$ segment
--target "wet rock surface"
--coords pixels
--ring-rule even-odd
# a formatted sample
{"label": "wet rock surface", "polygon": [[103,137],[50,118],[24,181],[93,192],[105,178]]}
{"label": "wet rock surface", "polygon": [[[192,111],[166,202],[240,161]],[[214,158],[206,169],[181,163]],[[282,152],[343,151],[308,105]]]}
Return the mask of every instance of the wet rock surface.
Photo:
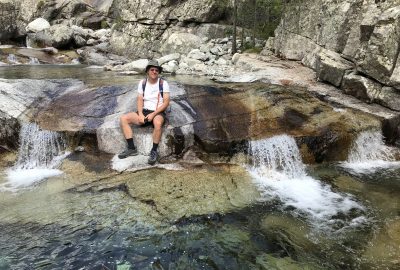
{"label": "wet rock surface", "polygon": [[388,268],[397,267],[400,265],[400,261],[397,255],[399,254],[400,250],[400,220],[398,219],[388,220],[384,226],[374,237],[368,244],[366,248],[365,252],[362,257],[366,264],[372,265],[374,267],[379,268],[383,266]]}
{"label": "wet rock surface", "polygon": [[[207,153],[217,153],[230,156],[236,153],[246,151],[246,141],[268,137],[285,133],[294,136],[310,163],[345,159],[352,140],[360,131],[373,128],[379,128],[381,124],[380,118],[348,108],[344,109],[324,102],[301,87],[272,85],[263,83],[236,83],[214,84],[208,86],[182,85],[178,83],[171,83],[172,96],[171,109],[168,113],[169,120],[165,128],[161,150],[161,156],[180,155],[190,147],[197,145]],[[124,149],[125,143],[119,127],[119,115],[129,111],[135,111],[136,90],[132,87],[122,86],[108,86],[89,88],[79,81],[69,80],[37,80],[2,80],[3,85],[9,89],[5,94],[3,100],[8,100],[5,110],[13,117],[25,121],[34,119],[42,128],[57,131],[70,132],[72,136],[95,137],[92,148],[111,153],[118,153]],[[140,153],[147,155],[152,129],[135,127],[135,136]],[[31,90],[29,96],[22,90],[28,86]],[[19,111],[12,112],[11,107],[22,107]],[[138,140],[145,137],[149,139]]]}
{"label": "wet rock surface", "polygon": [[225,213],[245,207],[256,201],[259,195],[257,189],[253,186],[248,174],[243,167],[234,165],[227,165],[213,166],[204,164],[200,167],[189,167],[178,170],[169,170],[161,169],[143,170],[135,172],[127,172],[120,174],[110,170],[109,161],[89,154],[79,154],[74,158],[65,161],[62,167],[68,178],[75,179],[72,187],[67,192],[88,193],[97,193],[119,191],[127,194],[127,199],[144,206],[144,208],[156,215],[160,221],[174,223],[189,217],[205,215],[215,213]]}

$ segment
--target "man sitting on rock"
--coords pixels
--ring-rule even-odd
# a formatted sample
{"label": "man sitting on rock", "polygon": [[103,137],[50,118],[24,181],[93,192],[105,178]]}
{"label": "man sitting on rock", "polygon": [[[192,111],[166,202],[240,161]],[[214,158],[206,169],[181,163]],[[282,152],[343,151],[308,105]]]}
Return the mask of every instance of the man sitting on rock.
{"label": "man sitting on rock", "polygon": [[137,89],[138,93],[137,98],[137,112],[130,112],[120,117],[120,124],[125,138],[128,144],[128,148],[117,156],[121,159],[139,154],[136,147],[135,147],[133,139],[133,131],[130,126],[130,124],[145,126],[152,125],[154,129],[152,134],[153,142],[153,146],[150,152],[148,163],[152,165],[156,163],[158,156],[157,150],[162,134],[162,128],[165,118],[165,111],[169,105],[170,99],[170,92],[168,82],[158,76],[162,71],[162,67],[160,67],[157,61],[150,60],[146,68],[147,78],[140,81]]}

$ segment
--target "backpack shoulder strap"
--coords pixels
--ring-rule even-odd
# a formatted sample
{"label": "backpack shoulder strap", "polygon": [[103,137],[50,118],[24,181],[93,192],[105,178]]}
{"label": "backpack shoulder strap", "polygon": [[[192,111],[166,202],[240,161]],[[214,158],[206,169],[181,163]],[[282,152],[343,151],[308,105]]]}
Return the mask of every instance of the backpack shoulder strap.
{"label": "backpack shoulder strap", "polygon": [[[162,98],[163,96],[163,84],[164,80],[165,79],[161,78],[159,80],[159,91]],[[147,84],[147,78],[146,78],[142,80],[142,84],[143,96],[144,96],[146,84]]]}
{"label": "backpack shoulder strap", "polygon": [[164,80],[165,79],[161,78],[159,80],[159,91],[162,98],[163,96],[163,84]]}
{"label": "backpack shoulder strap", "polygon": [[146,84],[147,84],[147,78],[145,78],[142,80],[142,84],[143,96],[144,96]]}

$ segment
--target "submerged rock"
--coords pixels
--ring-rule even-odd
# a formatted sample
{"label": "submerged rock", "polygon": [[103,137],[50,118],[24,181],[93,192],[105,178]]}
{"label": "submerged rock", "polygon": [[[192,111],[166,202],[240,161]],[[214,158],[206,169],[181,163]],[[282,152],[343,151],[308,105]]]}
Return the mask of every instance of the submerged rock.
{"label": "submerged rock", "polygon": [[379,232],[375,234],[373,238],[368,244],[364,253],[361,258],[362,264],[361,262],[362,267],[371,268],[378,268],[395,269],[400,266],[400,259],[398,255],[400,254],[400,219],[398,218],[391,220],[387,221],[383,228]]}
{"label": "submerged rock", "polygon": [[279,270],[314,270],[321,269],[321,266],[315,265],[313,265],[311,261],[306,263],[302,262],[298,262],[294,260],[290,257],[282,257],[284,258],[274,256],[269,254],[264,254],[262,255],[257,256],[256,261],[258,266],[263,270],[272,270],[270,269]]}
{"label": "submerged rock", "polygon": [[[140,204],[147,205],[148,210],[159,216],[159,219],[165,222],[177,222],[181,219],[186,219],[191,217],[219,213],[225,213],[248,206],[256,201],[259,196],[259,193],[253,184],[246,170],[239,166],[226,166],[208,167],[198,168],[194,174],[190,169],[177,171],[159,170],[148,170],[122,174],[111,177],[104,177],[99,181],[90,181],[91,174],[84,173],[79,176],[85,184],[78,185],[72,190],[80,192],[84,192],[88,191],[97,192],[116,190],[121,190],[125,192],[136,202]],[[88,175],[89,179],[85,181],[85,175]]]}
{"label": "submerged rock", "polygon": [[285,249],[292,249],[295,253],[297,252],[301,253],[305,251],[312,252],[317,249],[317,244],[312,242],[308,237],[308,236],[311,231],[307,224],[301,220],[289,217],[281,216],[271,215],[264,218],[261,224],[261,228],[270,242],[275,243],[281,246]]}

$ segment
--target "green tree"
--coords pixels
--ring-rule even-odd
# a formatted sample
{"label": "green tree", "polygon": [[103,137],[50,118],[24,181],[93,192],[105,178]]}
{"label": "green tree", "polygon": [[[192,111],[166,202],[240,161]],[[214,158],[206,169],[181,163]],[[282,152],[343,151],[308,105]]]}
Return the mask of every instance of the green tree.
{"label": "green tree", "polygon": [[[284,0],[233,0],[233,16],[234,32],[236,37],[235,31],[237,27],[241,28],[242,49],[245,49],[255,47],[256,43],[256,38],[263,39],[267,39],[273,35],[276,28],[279,23],[283,10]],[[246,42],[244,38],[246,36],[251,37],[251,42]],[[234,43],[236,47],[235,41]]]}
{"label": "green tree", "polygon": [[232,54],[235,54],[237,51],[237,46],[236,42],[237,38],[237,0],[233,0],[233,35],[232,50]]}

